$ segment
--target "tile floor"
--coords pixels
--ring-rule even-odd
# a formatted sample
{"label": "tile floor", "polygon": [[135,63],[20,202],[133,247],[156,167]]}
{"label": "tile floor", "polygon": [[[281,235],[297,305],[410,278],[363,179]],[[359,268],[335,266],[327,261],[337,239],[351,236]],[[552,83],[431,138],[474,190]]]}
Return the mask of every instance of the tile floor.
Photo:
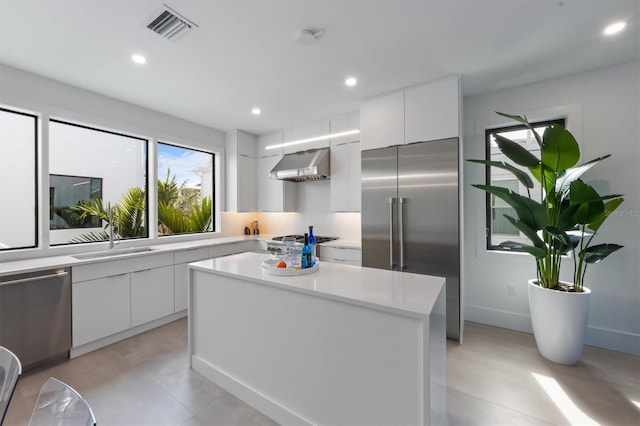
{"label": "tile floor", "polygon": [[[545,360],[538,355],[532,335],[474,323],[466,323],[464,346],[448,341],[448,416],[450,425],[584,425],[589,424],[612,425],[640,425],[640,357],[587,346],[579,363],[571,367],[556,365]],[[183,319],[102,349],[48,368],[26,373],[20,380],[5,420],[5,425],[26,425],[40,387],[50,375],[68,383],[81,393],[91,404],[100,426],[113,425],[274,425],[271,420],[188,368],[187,355],[187,322]],[[540,383],[564,395],[565,403],[558,409]]]}

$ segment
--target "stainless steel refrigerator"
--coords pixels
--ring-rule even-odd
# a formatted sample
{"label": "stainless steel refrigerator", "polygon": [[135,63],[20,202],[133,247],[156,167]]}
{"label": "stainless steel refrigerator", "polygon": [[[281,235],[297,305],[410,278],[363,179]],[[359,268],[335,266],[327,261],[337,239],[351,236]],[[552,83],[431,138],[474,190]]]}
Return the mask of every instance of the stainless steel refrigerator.
{"label": "stainless steel refrigerator", "polygon": [[452,138],[362,151],[362,266],[446,277],[447,310],[446,314],[448,338],[460,339],[460,278],[458,164],[458,138]]}

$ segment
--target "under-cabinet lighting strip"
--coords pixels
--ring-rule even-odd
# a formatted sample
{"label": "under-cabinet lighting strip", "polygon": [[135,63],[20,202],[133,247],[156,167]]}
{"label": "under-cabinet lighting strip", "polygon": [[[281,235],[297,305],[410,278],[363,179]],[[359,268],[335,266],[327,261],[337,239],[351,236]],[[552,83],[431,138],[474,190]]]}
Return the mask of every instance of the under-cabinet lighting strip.
{"label": "under-cabinet lighting strip", "polygon": [[312,142],[345,136],[354,135],[352,134],[357,134],[361,131],[358,129],[354,129],[356,130],[351,130],[310,138],[293,141],[279,144],[271,145],[265,147],[265,150],[269,150],[283,147],[302,144]]}

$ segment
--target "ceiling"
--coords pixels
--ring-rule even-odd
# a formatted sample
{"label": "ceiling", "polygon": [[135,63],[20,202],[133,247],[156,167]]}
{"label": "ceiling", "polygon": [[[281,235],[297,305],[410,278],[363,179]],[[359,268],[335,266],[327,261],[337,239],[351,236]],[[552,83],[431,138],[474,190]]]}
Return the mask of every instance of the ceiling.
{"label": "ceiling", "polygon": [[[640,59],[639,0],[218,0],[0,0],[0,63],[225,131],[238,128],[258,135],[357,111],[361,100],[389,91],[454,74],[462,75],[463,95],[469,96]],[[174,43],[146,29],[147,21],[163,2],[199,26]],[[625,31],[613,37],[602,37],[603,27],[619,19],[629,23]],[[312,46],[297,42],[298,33],[307,28],[324,31]],[[141,67],[129,59],[134,52],[144,54],[149,61]],[[355,76],[359,83],[351,89],[343,84],[346,76]],[[250,114],[253,106],[263,109],[260,117]]]}

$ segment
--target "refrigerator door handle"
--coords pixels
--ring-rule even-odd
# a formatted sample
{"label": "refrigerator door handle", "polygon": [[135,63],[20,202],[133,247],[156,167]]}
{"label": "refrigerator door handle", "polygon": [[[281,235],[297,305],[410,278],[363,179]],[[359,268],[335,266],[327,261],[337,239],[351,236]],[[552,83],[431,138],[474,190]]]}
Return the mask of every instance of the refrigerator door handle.
{"label": "refrigerator door handle", "polygon": [[404,255],[404,238],[403,215],[404,217],[403,211],[405,200],[404,196],[398,199],[398,210],[399,244],[399,259],[400,263],[399,266],[399,270],[402,271],[406,270],[406,267]]}
{"label": "refrigerator door handle", "polygon": [[389,197],[389,204],[390,208],[389,213],[389,245],[390,243],[389,249],[390,257],[389,262],[391,270],[395,270],[396,266],[394,252],[394,207],[396,199],[393,197]]}

